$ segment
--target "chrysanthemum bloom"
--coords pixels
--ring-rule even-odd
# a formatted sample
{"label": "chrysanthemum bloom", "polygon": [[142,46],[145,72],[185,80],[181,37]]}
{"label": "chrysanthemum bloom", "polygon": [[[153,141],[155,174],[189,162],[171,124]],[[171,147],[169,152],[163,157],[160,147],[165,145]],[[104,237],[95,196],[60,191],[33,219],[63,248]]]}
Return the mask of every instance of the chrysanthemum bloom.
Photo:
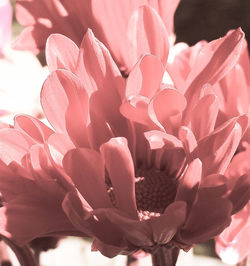
{"label": "chrysanthemum bloom", "polygon": [[13,51],[10,47],[10,43],[12,19],[12,9],[9,1],[5,0],[0,2],[0,71],[1,75],[0,84],[0,111],[1,121],[9,123],[12,121],[15,114],[23,112],[32,115],[37,116],[41,115],[41,109],[39,101],[39,91],[47,75],[47,69],[43,68],[35,56],[31,53],[27,51]]}
{"label": "chrysanthemum bloom", "polygon": [[[249,255],[250,237],[250,202],[240,211],[232,216],[232,221],[229,227],[224,230],[216,239],[216,251],[217,253],[225,263],[235,264],[243,260],[247,260],[247,256]],[[243,185],[241,192],[242,195],[250,195],[250,191],[248,187],[249,182],[250,182],[248,177],[250,174],[249,163],[249,159],[250,151],[249,144],[247,144],[246,149],[238,153],[233,159],[226,173],[226,176],[230,182],[233,187],[237,181],[245,184],[245,188]],[[239,208],[246,203],[240,200],[238,202]],[[233,196],[237,199],[237,194]],[[241,177],[239,181],[240,175]]]}
{"label": "chrysanthemum bloom", "polygon": [[[147,55],[141,59],[131,72],[126,83],[106,48],[88,31],[84,37],[80,49],[66,37],[54,34],[48,41],[47,55],[49,68],[53,71],[44,84],[41,96],[42,105],[46,116],[56,131],[55,133],[36,120],[22,116],[16,122],[15,129],[2,129],[0,133],[3,147],[1,170],[2,177],[0,186],[6,204],[1,210],[1,233],[21,244],[41,235],[60,234],[88,235],[95,238],[93,246],[107,256],[111,257],[117,254],[129,254],[140,249],[154,253],[154,263],[158,265],[159,253],[174,255],[171,264],[175,263],[176,248],[189,249],[193,244],[204,241],[218,234],[230,224],[231,216],[238,208],[237,201],[246,195],[240,195],[241,184],[230,187],[223,175],[248,125],[248,117],[244,115],[232,119],[214,129],[218,106],[215,95],[206,90],[205,84],[217,82],[233,67],[239,56],[243,35],[238,29],[224,38],[209,44],[204,58],[202,71],[194,73],[185,95],[170,86],[161,83],[164,71],[161,61],[152,55]],[[207,120],[205,124],[203,119],[206,114]],[[210,53],[211,46],[215,49]],[[14,182],[9,183],[11,177]]]}
{"label": "chrysanthemum bloom", "polygon": [[[121,70],[126,71],[130,70],[143,53],[150,52],[154,54],[159,47],[158,43],[160,39],[165,38],[165,31],[168,31],[169,36],[173,36],[173,17],[180,0],[159,0],[155,1],[149,0],[122,0],[118,1],[114,0],[84,0],[80,1],[76,0],[71,1],[53,0],[49,1],[43,0],[34,0],[30,1],[24,0],[18,0],[16,5],[17,19],[25,28],[15,43],[15,47],[19,49],[26,49],[31,50],[35,53],[44,49],[47,38],[52,33],[61,33],[73,40],[79,46],[87,28],[91,28],[98,39],[106,45]],[[141,5],[146,5],[153,10],[156,15],[152,18],[147,9],[139,10]],[[164,45],[168,45],[165,39]],[[162,51],[165,47],[160,47]]]}

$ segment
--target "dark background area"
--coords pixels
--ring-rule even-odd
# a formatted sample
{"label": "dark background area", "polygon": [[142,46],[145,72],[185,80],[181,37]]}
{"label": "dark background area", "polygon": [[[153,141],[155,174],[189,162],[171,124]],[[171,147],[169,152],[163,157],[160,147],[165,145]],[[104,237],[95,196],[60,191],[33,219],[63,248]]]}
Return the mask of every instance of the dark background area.
{"label": "dark background area", "polygon": [[226,34],[228,30],[241,27],[245,33],[249,44],[250,42],[250,0],[182,0],[175,14],[175,30],[177,39],[175,40],[178,42],[182,41],[187,42],[190,46],[203,39],[209,41],[219,38]]}

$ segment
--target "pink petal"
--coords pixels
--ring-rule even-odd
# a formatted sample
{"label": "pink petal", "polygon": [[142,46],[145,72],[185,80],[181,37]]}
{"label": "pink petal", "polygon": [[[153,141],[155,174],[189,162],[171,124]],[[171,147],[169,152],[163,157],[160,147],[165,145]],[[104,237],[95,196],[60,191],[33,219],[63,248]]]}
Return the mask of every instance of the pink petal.
{"label": "pink petal", "polygon": [[95,238],[92,244],[92,251],[99,251],[105,256],[109,258],[112,258],[116,256],[122,252],[124,248],[125,247],[119,247],[114,245],[110,245],[103,242],[96,238]]}
{"label": "pink petal", "polygon": [[[52,33],[50,29],[46,29],[46,27],[39,25],[37,27],[29,26],[24,29],[18,37],[12,44],[12,46],[14,49],[23,50],[30,50],[32,53],[37,54],[39,53],[39,50],[44,48],[46,41],[46,36],[48,36]],[[36,30],[37,30],[43,33],[40,38],[35,39],[34,40],[33,35]]]}
{"label": "pink petal", "polygon": [[107,48],[99,41],[95,37],[92,31],[89,28],[83,38],[80,48],[76,69],[76,73],[84,83],[89,94],[90,94],[97,90],[108,90],[112,93],[113,97],[119,97],[119,93],[122,93],[124,82],[119,70],[112,58]]}
{"label": "pink petal", "polygon": [[87,94],[81,82],[75,75],[70,72],[66,70],[57,70],[48,77],[43,86],[41,96],[41,101],[45,115],[56,130],[60,133],[64,133],[68,134],[71,138],[73,142],[80,146],[88,146],[88,141],[86,127],[87,127],[88,113],[88,99]]}
{"label": "pink petal", "polygon": [[88,30],[84,36],[83,40],[80,47],[80,51],[77,64],[76,73],[82,81],[90,98],[89,108],[91,114],[94,113],[109,123],[111,127],[115,129],[120,136],[125,126],[126,127],[124,118],[120,115],[119,110],[121,103],[121,96],[124,95],[125,86],[125,82],[106,47],[95,38],[91,30]]}
{"label": "pink petal", "polygon": [[19,130],[31,137],[35,142],[39,142],[42,143],[48,139],[50,137],[49,136],[54,132],[39,120],[30,116],[26,115],[20,115],[15,117],[15,123],[14,128]]}
{"label": "pink petal", "polygon": [[129,21],[128,26],[128,38],[132,45],[134,49],[134,53],[133,64],[135,64],[140,57],[145,54],[148,53],[156,55],[162,62],[165,67],[167,61],[169,50],[169,45],[168,34],[164,24],[157,12],[149,6],[145,5],[138,8],[132,15]]}
{"label": "pink petal", "polygon": [[153,127],[157,127],[155,126],[154,126],[149,116],[148,111],[148,105],[149,101],[148,98],[147,98],[143,96],[139,95],[137,96],[132,96],[120,106],[120,110],[121,114],[131,121],[139,123],[148,126]]}
{"label": "pink petal", "polygon": [[90,220],[90,224],[91,228],[95,234],[95,236],[104,242],[109,245],[123,246],[131,248],[131,245],[139,247],[144,245],[145,246],[150,246],[153,244],[152,241],[151,228],[148,223],[147,223],[132,219],[128,217],[122,212],[115,209],[99,209],[94,211],[93,215],[97,218]]}
{"label": "pink petal", "polygon": [[[90,145],[92,149],[98,150],[101,145],[106,142],[111,138],[115,136],[114,135],[110,126],[104,119],[97,114],[95,113],[91,113],[90,116],[91,123],[90,124],[88,127],[89,139]],[[102,134],[99,133],[102,132]]]}
{"label": "pink petal", "polygon": [[170,34],[174,34],[174,16],[176,9],[180,2],[180,0],[160,0],[156,1],[152,0],[148,0],[149,4],[154,8],[155,8],[161,17],[166,27],[168,33]]}
{"label": "pink petal", "polygon": [[152,98],[159,89],[162,81],[164,70],[164,66],[156,56],[149,54],[143,56],[140,61],[138,61],[131,71],[127,79],[126,95],[128,99],[131,95],[134,96],[139,94],[148,97],[149,99]]}
{"label": "pink petal", "polygon": [[100,149],[103,158],[105,162],[105,166],[107,170],[114,189],[115,198],[117,205],[117,207],[126,213],[133,218],[137,217],[136,209],[135,194],[135,181],[134,166],[132,158],[130,152],[128,148],[126,138],[112,138],[110,141],[102,145]]}
{"label": "pink petal", "polygon": [[158,126],[162,125],[168,133],[172,133],[173,129],[179,125],[170,119],[172,118],[170,117],[181,116],[182,111],[186,108],[187,103],[185,97],[177,91],[173,89],[165,89],[156,94],[155,96],[152,100],[149,105],[149,113],[151,118]]}
{"label": "pink petal", "polygon": [[[197,140],[198,140],[206,136],[214,130],[215,125],[219,109],[219,104],[216,96],[211,94],[209,94],[200,99],[200,100],[193,110],[192,112],[191,123],[192,133],[193,131]],[[203,118],[206,117],[206,119]]]}
{"label": "pink petal", "polygon": [[[199,99],[201,90],[203,86],[207,83],[213,85],[226,75],[235,64],[239,58],[240,53],[242,46],[244,35],[240,28],[233,31],[227,35],[223,39],[219,39],[207,44],[200,53],[200,55],[197,60],[193,67],[194,71],[190,73],[189,80],[187,88],[185,95],[189,101],[190,111],[195,103]],[[200,64],[203,68],[201,71]]]}
{"label": "pink petal", "polygon": [[105,174],[104,163],[99,153],[93,150],[81,148],[70,150],[66,155],[63,160],[63,166],[65,171],[71,178],[79,191],[83,197],[89,204],[93,209],[98,208],[112,207],[112,204],[108,196],[107,190],[105,186]]}
{"label": "pink petal", "polygon": [[250,208],[250,202],[245,208],[238,213],[232,216],[232,221],[229,227],[226,228],[216,239],[216,244],[215,248],[216,252],[221,258],[224,262],[232,262],[233,259],[235,263],[238,263],[244,259],[249,254],[250,238],[250,218],[249,214]]}
{"label": "pink petal", "polygon": [[151,130],[153,131],[148,131],[144,133],[144,134],[150,145],[150,148],[153,149],[160,149],[164,147],[169,149],[178,148],[182,148],[183,146],[180,140],[175,137],[175,136],[165,133],[161,131],[155,130]]}
{"label": "pink petal", "polygon": [[[248,112],[249,104],[249,97],[247,79],[243,69],[238,63],[220,82],[221,88],[222,91],[225,99],[225,108],[224,110],[228,117],[231,117],[244,114]],[[237,86],[237,90],[231,88],[233,88],[234,87]]]}
{"label": "pink petal", "polygon": [[21,165],[22,164],[22,160],[28,151],[29,147],[28,143],[22,133],[14,129],[7,128],[5,129],[1,129],[0,132],[0,148],[1,146],[0,153],[0,159],[6,164],[8,164],[12,162],[16,162]]}
{"label": "pink petal", "polygon": [[67,152],[75,147],[71,140],[70,139],[67,135],[60,134],[58,133],[53,133],[48,139],[48,141],[47,141],[50,153],[54,161],[57,165],[62,166],[62,161],[64,156]]}
{"label": "pink petal", "polygon": [[186,203],[182,201],[175,201],[165,209],[164,214],[163,214],[158,217],[150,219],[148,222],[151,226],[152,227],[153,235],[154,242],[160,245],[162,244],[162,245],[166,244],[173,238],[176,233],[184,223],[186,218]]}
{"label": "pink petal", "polygon": [[197,146],[197,142],[195,137],[192,131],[187,127],[181,126],[183,127],[180,127],[178,135],[180,140],[181,140],[185,149],[186,153],[187,154],[191,154],[193,151]]}
{"label": "pink petal", "polygon": [[196,197],[197,192],[199,187],[202,175],[202,164],[200,160],[199,159],[195,159],[195,160],[191,162],[186,171],[183,177],[180,179],[178,188],[176,194],[175,200],[178,201],[183,201],[187,202],[189,208],[191,206]]}
{"label": "pink petal", "polygon": [[9,201],[7,206],[0,208],[0,223],[1,233],[6,234],[7,231],[13,240],[18,244],[21,245],[28,243],[31,240],[40,236],[45,236],[52,233],[56,235],[58,231],[59,232],[63,232],[76,231],[63,212],[60,205],[60,201],[53,195],[32,189],[34,190],[29,192],[31,193],[21,195],[10,201]]}
{"label": "pink petal", "polygon": [[238,178],[238,179],[233,189],[228,198],[232,203],[233,205],[233,209],[232,214],[234,214],[242,209],[247,203],[250,199],[250,174],[246,174],[244,175]]}
{"label": "pink petal", "polygon": [[232,206],[229,200],[219,198],[215,198],[211,197],[207,200],[199,201],[199,198],[196,204],[191,208],[189,216],[183,228],[180,233],[180,238],[182,242],[191,244],[203,242],[219,234],[225,228],[230,224],[231,220],[231,214]]}
{"label": "pink petal", "polygon": [[215,130],[213,133],[199,141],[197,148],[193,151],[193,156],[200,158],[203,164],[204,168],[204,175],[207,175],[215,173],[219,173],[223,174],[227,168],[239,144],[239,142],[245,129],[248,120],[247,116],[243,116],[231,120]]}
{"label": "pink petal", "polygon": [[13,170],[3,162],[0,159],[0,185],[1,193],[4,198],[7,202],[11,200],[22,193],[27,194],[32,187],[33,190],[33,183],[30,177],[31,176],[23,176],[19,175],[16,171]]}
{"label": "pink petal", "polygon": [[62,208],[68,218],[74,226],[75,228],[88,236],[91,236],[92,234],[89,228],[88,224],[86,220],[90,218],[92,209],[84,199],[79,197],[75,192],[68,192],[65,197],[62,204]]}
{"label": "pink petal", "polygon": [[75,70],[79,52],[79,49],[75,43],[71,40],[63,35],[59,34],[51,34],[47,40],[46,45],[46,59],[50,72],[52,72],[58,69],[62,68],[74,72]]}

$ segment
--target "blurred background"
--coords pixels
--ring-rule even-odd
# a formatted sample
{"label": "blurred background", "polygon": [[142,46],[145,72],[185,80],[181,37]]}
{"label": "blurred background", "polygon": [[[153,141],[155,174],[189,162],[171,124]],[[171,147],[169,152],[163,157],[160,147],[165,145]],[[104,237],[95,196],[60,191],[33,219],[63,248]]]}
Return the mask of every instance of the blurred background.
{"label": "blurred background", "polygon": [[177,38],[176,41],[178,42],[182,41],[192,45],[203,39],[209,41],[221,37],[226,34],[228,30],[241,27],[245,33],[249,44],[250,38],[250,0],[181,0],[180,4],[175,15],[175,30]]}
{"label": "blurred background", "polygon": [[[250,38],[250,0],[182,0],[176,12],[175,19],[176,42],[185,42],[192,45],[201,40],[205,40],[209,41],[221,37],[226,34],[228,30],[241,27],[245,33],[249,44]],[[58,249],[42,253],[41,260],[43,266],[69,265],[70,261],[72,266],[83,265],[120,265],[125,264],[124,257],[113,260],[106,259],[99,254],[90,252],[90,243],[86,241],[70,238],[65,242],[61,242]],[[212,240],[196,246],[192,251],[196,256],[191,265],[190,262],[182,263],[177,266],[188,265],[192,266],[194,265],[213,266],[226,265],[219,261],[214,251],[214,242]],[[16,21],[14,16],[13,27],[13,38],[18,35],[22,28]],[[14,8],[15,6],[15,0],[11,0]],[[44,64],[42,57],[39,58]],[[65,255],[62,257],[61,252]],[[71,261],[73,259],[75,263]]]}

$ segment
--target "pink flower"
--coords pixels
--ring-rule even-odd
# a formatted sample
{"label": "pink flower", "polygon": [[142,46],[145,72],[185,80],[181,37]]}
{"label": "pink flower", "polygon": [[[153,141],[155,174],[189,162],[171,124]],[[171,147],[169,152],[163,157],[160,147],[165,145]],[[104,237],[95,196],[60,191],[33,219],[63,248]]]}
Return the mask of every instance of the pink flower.
{"label": "pink flower", "polygon": [[14,115],[21,113],[27,113],[36,116],[41,116],[41,110],[39,100],[39,92],[44,81],[47,75],[47,68],[43,68],[36,57],[31,53],[27,51],[13,51],[10,47],[10,43],[12,19],[12,8],[9,1],[3,0],[0,4],[0,70],[1,74],[0,85],[0,113],[1,121],[12,123]]}
{"label": "pink flower", "polygon": [[54,235],[60,235],[60,232],[67,231],[75,231],[73,227],[68,220],[61,208],[61,204],[65,195],[65,189],[58,184],[57,177],[58,173],[50,165],[49,159],[44,149],[44,144],[53,131],[47,127],[37,119],[27,116],[16,116],[13,128],[2,128],[0,131],[0,141],[1,145],[0,156],[0,185],[3,198],[3,207],[0,208],[0,222],[1,234],[8,238],[12,238],[18,244],[25,244],[36,237],[50,235],[51,232]]}
{"label": "pink flower", "polygon": [[[203,69],[200,73],[194,72],[193,79],[187,87],[185,96],[175,89],[161,83],[165,68],[156,57],[149,55],[142,58],[131,72],[124,88],[124,81],[105,47],[89,32],[85,35],[79,50],[70,40],[60,35],[53,35],[49,38],[46,49],[49,68],[54,71],[46,81],[42,91],[42,104],[46,116],[58,133],[68,135],[76,147],[59,155],[54,151],[54,140],[59,148],[65,139],[60,135],[56,135],[49,142],[51,153],[59,168],[64,169],[76,187],[80,194],[69,192],[64,201],[63,207],[69,218],[79,231],[89,228],[95,238],[94,247],[107,256],[113,256],[119,253],[128,253],[141,248],[151,252],[159,245],[175,245],[186,249],[217,234],[230,223],[230,217],[236,203],[228,200],[231,194],[239,192],[233,187],[227,190],[227,185],[221,183],[227,179],[222,176],[235,151],[248,123],[245,116],[234,118],[215,130],[216,115],[218,108],[216,97],[202,88],[207,82],[216,83],[235,63],[239,55],[243,35],[239,29],[216,43],[216,49],[213,54],[204,54]],[[205,112],[209,122],[202,124]],[[222,206],[214,211],[214,205]],[[198,216],[201,227],[196,223]],[[214,202],[207,202],[208,196]],[[61,67],[68,70],[55,70]],[[217,61],[217,68],[212,67]],[[207,46],[208,52],[210,47],[213,43]]]}
{"label": "pink flower", "polygon": [[[216,239],[216,251],[223,261],[227,263],[237,263],[243,260],[249,255],[249,248],[250,242],[249,238],[250,228],[250,201],[248,204],[239,212],[232,216],[232,221],[229,227],[226,228]],[[228,169],[226,173],[226,176],[231,184],[230,183],[230,187],[235,186],[235,183],[240,182],[245,185],[241,189],[240,193],[245,196],[245,200],[241,201],[240,198],[238,201],[239,209],[246,204],[250,196],[250,191],[248,187],[249,181],[250,183],[249,176],[250,175],[249,168],[249,158],[250,148],[249,143],[245,142],[244,141],[245,149],[237,154],[235,156],[230,164]],[[233,196],[237,199],[237,194]],[[241,177],[239,180],[239,175]]]}
{"label": "pink flower", "polygon": [[[140,57],[144,53],[149,52],[166,58],[165,50],[168,45],[168,36],[173,34],[173,21],[174,13],[180,0],[160,0],[156,1],[148,0],[135,0],[131,1],[123,0],[118,1],[112,0],[70,1],[52,0],[49,5],[45,0],[34,0],[30,1],[24,0],[17,0],[17,19],[25,27],[14,46],[19,49],[29,49],[36,53],[40,50],[44,48],[47,37],[52,33],[62,33],[74,41],[79,46],[84,34],[88,28],[91,28],[98,39],[106,45],[121,70],[128,72]],[[148,7],[141,7],[146,4]]]}
{"label": "pink flower", "polygon": [[135,65],[126,82],[105,46],[96,39],[91,31],[87,31],[79,48],[68,38],[58,34],[53,35],[49,38],[46,49],[48,67],[52,72],[43,85],[41,101],[45,115],[55,130],[54,132],[33,118],[23,116],[17,118],[14,128],[0,130],[2,150],[0,154],[1,164],[1,181],[0,186],[6,204],[1,210],[1,233],[21,244],[41,235],[69,234],[94,236],[93,248],[110,257],[120,254],[129,254],[141,249],[152,253],[160,247],[175,247],[187,250],[193,245],[206,240],[217,235],[230,224],[232,214],[244,207],[237,205],[239,201],[245,202],[247,196],[239,194],[243,186],[240,181],[233,185],[223,175],[249,123],[247,115],[237,116],[214,128],[219,107],[216,96],[203,85],[217,83],[234,65],[238,59],[244,33],[239,29],[220,39],[208,44],[202,59],[202,70],[193,70],[192,78],[185,85],[185,94],[171,86],[161,83],[165,71],[162,63],[156,56],[146,55]]}

